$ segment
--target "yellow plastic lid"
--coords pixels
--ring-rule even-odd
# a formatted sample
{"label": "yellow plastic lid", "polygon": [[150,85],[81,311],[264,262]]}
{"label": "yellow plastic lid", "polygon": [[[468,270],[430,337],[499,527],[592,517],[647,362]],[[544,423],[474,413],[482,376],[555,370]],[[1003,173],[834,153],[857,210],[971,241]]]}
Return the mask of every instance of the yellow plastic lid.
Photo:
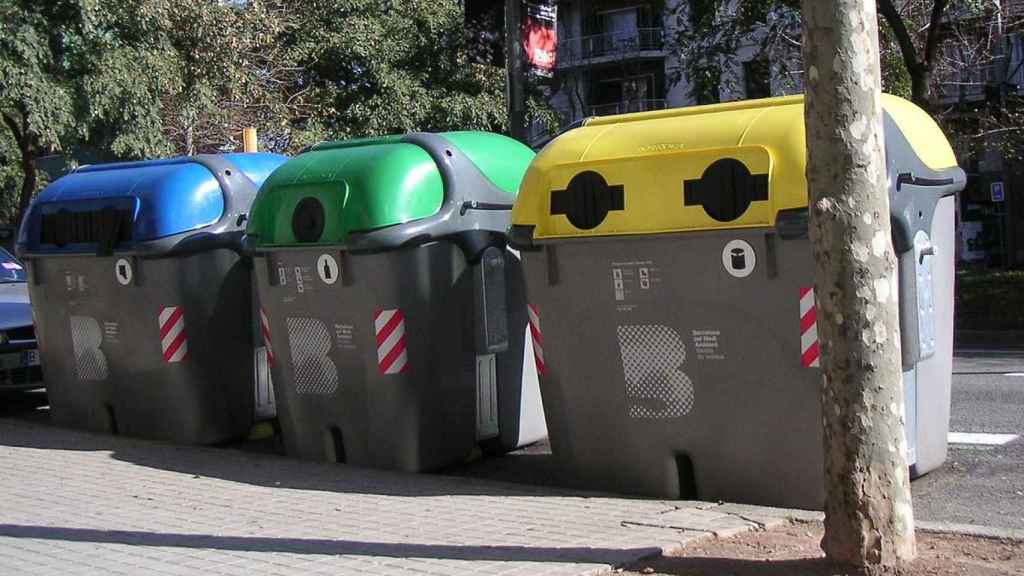
{"label": "yellow plastic lid", "polygon": [[[802,95],[595,118],[553,140],[535,157],[524,178],[512,216],[514,226],[533,226],[533,239],[644,234],[773,226],[780,211],[807,207],[806,154]],[[894,96],[883,95],[883,106],[923,163],[936,171],[956,166],[953,150],[932,117],[911,103]]]}

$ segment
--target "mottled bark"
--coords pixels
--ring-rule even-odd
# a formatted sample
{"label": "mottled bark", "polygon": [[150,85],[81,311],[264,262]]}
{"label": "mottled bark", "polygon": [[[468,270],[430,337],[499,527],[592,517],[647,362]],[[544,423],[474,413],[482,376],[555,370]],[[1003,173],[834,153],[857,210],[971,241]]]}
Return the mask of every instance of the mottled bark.
{"label": "mottled bark", "polygon": [[916,556],[906,452],[898,307],[897,261],[892,249],[883,142],[877,26],[875,0],[803,0],[803,6],[806,119],[811,236],[816,263],[815,278],[824,378],[822,401],[825,451],[826,533],[822,546],[829,558],[843,563],[892,565]]}

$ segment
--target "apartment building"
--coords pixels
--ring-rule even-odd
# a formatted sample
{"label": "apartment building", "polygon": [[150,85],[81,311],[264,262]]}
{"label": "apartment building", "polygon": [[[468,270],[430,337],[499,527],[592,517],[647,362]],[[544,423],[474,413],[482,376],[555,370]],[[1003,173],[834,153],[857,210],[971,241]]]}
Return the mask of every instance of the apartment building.
{"label": "apartment building", "polygon": [[[689,82],[680,67],[675,46],[677,30],[675,26],[680,17],[684,21],[691,5],[703,3],[684,0],[560,0],[558,4],[558,57],[550,104],[563,128],[588,116],[599,116],[702,104],[691,93]],[[710,101],[767,97],[780,90],[771,76],[771,67],[765,58],[753,58],[753,49],[744,50],[741,46],[739,57],[723,73],[719,96]],[[537,124],[530,131],[530,143],[540,143],[551,136]]]}

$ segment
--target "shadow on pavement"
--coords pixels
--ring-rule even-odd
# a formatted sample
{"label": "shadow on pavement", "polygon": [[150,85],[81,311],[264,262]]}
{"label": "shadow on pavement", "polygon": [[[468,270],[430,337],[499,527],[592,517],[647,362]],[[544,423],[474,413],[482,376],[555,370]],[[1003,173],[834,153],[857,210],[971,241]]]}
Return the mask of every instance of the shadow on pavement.
{"label": "shadow on pavement", "polygon": [[[138,465],[200,477],[206,477],[259,486],[306,490],[404,496],[473,495],[534,496],[565,496],[594,495],[550,488],[505,482],[496,472],[485,481],[461,475],[417,474],[355,467],[338,464],[304,461],[270,454],[211,447],[177,445],[66,429],[43,423],[0,418],[0,446],[55,450],[94,451],[109,452],[111,458]],[[503,458],[525,458],[536,467],[518,479],[555,486],[557,478],[550,476],[550,455],[508,456]]]}
{"label": "shadow on pavement", "polygon": [[114,530],[0,524],[0,537],[140,546],[206,549],[230,551],[332,555],[355,555],[376,557],[487,561],[566,562],[614,564],[621,561],[625,554],[634,558],[658,554],[662,551],[655,547],[644,548],[618,549],[580,547],[554,548],[522,546],[487,546],[370,542],[324,539],[279,538],[251,536],[230,536]]}

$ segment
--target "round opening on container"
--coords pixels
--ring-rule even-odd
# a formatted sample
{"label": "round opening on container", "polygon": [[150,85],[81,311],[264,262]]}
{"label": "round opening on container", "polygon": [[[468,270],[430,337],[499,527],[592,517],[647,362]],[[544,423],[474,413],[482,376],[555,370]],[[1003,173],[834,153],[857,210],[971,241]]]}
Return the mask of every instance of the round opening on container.
{"label": "round opening on container", "polygon": [[693,182],[700,191],[697,195],[708,216],[719,222],[731,222],[741,217],[753,201],[763,200],[767,199],[767,176],[753,175],[742,161],[734,158],[724,158],[716,161],[707,168],[698,182]]}
{"label": "round opening on container", "polygon": [[225,170],[225,175],[227,176],[231,176],[232,174],[231,170]]}
{"label": "round opening on container", "polygon": [[564,214],[572,225],[579,229],[586,230],[594,229],[602,223],[610,211],[620,210],[624,209],[624,189],[622,185],[609,185],[602,175],[594,171],[584,171],[573,176],[565,190],[552,191],[551,214]]}
{"label": "round opening on container", "polygon": [[293,212],[292,223],[292,231],[297,242],[318,242],[323,232],[325,221],[325,215],[323,206],[319,199],[312,197],[306,197],[299,201]]}

